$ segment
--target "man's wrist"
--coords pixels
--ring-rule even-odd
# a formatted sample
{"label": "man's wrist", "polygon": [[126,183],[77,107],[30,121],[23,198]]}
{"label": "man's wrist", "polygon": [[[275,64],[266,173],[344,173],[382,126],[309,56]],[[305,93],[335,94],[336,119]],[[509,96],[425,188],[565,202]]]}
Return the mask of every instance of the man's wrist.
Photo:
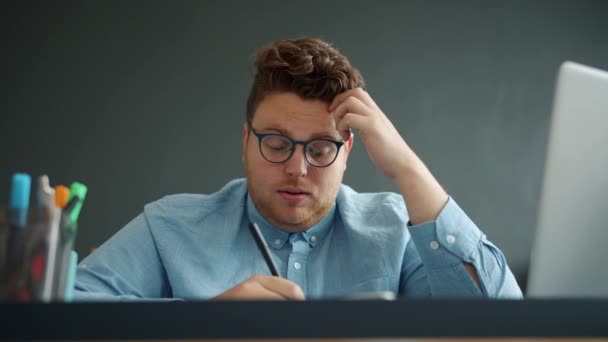
{"label": "man's wrist", "polygon": [[405,201],[410,219],[412,225],[434,220],[448,201],[449,197],[445,191],[422,162],[417,158],[402,170],[394,180],[400,191]]}

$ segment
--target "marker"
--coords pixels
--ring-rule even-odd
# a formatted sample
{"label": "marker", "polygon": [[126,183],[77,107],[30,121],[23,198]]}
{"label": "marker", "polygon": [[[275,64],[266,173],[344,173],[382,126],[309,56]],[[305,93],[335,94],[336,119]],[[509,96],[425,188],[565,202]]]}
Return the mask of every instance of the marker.
{"label": "marker", "polygon": [[[53,290],[54,284],[57,280],[57,268],[59,256],[60,234],[61,207],[57,205],[58,200],[65,196],[65,190],[69,191],[65,186],[58,186],[59,191],[50,187],[48,176],[43,175],[38,178],[39,187],[38,191],[39,195],[39,200],[44,210],[44,214],[40,219],[45,231],[44,245],[39,246],[30,266],[31,269],[35,269],[35,261],[40,259],[44,260],[44,269],[42,281],[36,281],[37,277],[31,277],[34,281],[32,287],[40,300],[47,301],[52,301],[54,298]],[[44,257],[40,256],[41,252]]]}
{"label": "marker", "polygon": [[64,301],[68,302],[72,301],[75,283],[75,280],[77,268],[78,256],[75,251],[71,251],[68,270],[67,275],[65,291],[64,296]]}
{"label": "marker", "polygon": [[46,175],[41,175],[38,179],[38,194],[39,206],[41,207],[50,209],[54,207],[54,203],[55,191],[49,184],[49,177]]}
{"label": "marker", "polygon": [[[7,249],[7,257],[5,266],[5,270],[7,278],[2,280],[8,285],[9,293],[19,290],[22,286],[22,279],[21,274],[24,255],[24,232],[27,221],[31,183],[31,177],[25,173],[15,173],[12,177],[11,191],[9,209],[9,222],[10,224]],[[13,296],[16,292],[11,294]]]}
{"label": "marker", "polygon": [[73,182],[70,187],[70,199],[62,213],[61,225],[61,235],[59,253],[59,257],[56,269],[58,276],[54,286],[54,298],[65,299],[65,289],[68,281],[70,257],[73,248],[77,230],[77,221],[88,189],[83,183]]}
{"label": "marker", "polygon": [[27,214],[29,206],[29,202],[31,185],[31,176],[25,173],[17,173],[13,175],[12,180],[10,203],[10,222],[12,227],[23,229],[27,223]]}
{"label": "marker", "polygon": [[61,217],[58,230],[60,235],[58,239],[57,256],[54,268],[54,277],[52,286],[51,297],[54,299],[59,300],[64,299],[65,289],[69,268],[69,260],[73,247],[76,234],[76,222],[72,222],[71,215],[76,206],[81,200],[79,196],[72,196],[66,206],[61,213]]}
{"label": "marker", "polygon": [[55,205],[61,209],[64,209],[66,206],[70,196],[70,189],[63,185],[57,185],[55,188],[55,195],[54,202],[55,200]]}
{"label": "marker", "polygon": [[74,225],[75,225],[78,219],[82,206],[88,190],[87,186],[83,184],[78,182],[71,183],[70,192],[70,199],[74,197],[74,196],[78,196],[80,199],[76,204],[74,208],[70,214],[70,217]]}
{"label": "marker", "polygon": [[273,276],[281,277],[277,267],[276,266],[271,257],[267,243],[266,243],[260,230],[256,223],[251,223],[250,221],[249,226],[250,230],[255,240],[257,245],[263,256]]}
{"label": "marker", "polygon": [[60,212],[55,203],[55,190],[49,185],[49,177],[46,175],[40,175],[38,179],[37,197],[39,206],[41,210],[41,214],[31,226],[36,229],[31,230],[26,242],[26,264],[29,271],[26,289],[32,293],[34,298],[49,301],[51,300],[51,287],[54,274],[54,268],[57,251]]}
{"label": "marker", "polygon": [[11,195],[9,209],[9,216],[10,228],[8,242],[8,255],[7,266],[14,266],[23,256],[23,232],[27,222],[31,183],[31,178],[28,174],[22,173],[15,173],[12,178]]}

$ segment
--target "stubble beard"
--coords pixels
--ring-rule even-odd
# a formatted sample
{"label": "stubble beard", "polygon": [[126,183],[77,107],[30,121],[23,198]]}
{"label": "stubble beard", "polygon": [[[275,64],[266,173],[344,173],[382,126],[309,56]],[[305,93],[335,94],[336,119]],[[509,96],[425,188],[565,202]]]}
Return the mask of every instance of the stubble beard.
{"label": "stubble beard", "polygon": [[293,233],[303,231],[309,228],[322,220],[332,207],[338,192],[332,188],[332,195],[322,202],[321,202],[317,196],[311,194],[307,201],[306,206],[300,205],[283,204],[279,206],[271,199],[277,195],[271,191],[265,192],[264,190],[258,191],[248,178],[248,190],[254,204],[259,213],[273,226],[282,230]]}

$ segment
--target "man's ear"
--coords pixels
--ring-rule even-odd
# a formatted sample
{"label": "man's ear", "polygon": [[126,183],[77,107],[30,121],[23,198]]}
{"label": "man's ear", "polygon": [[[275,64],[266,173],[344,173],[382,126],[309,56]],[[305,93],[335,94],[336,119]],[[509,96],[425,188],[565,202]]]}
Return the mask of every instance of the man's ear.
{"label": "man's ear", "polygon": [[350,134],[349,140],[345,141],[345,147],[347,155],[350,151],[353,145],[354,141],[354,135],[351,129]]}
{"label": "man's ear", "polygon": [[345,151],[345,156],[346,160],[344,166],[344,170],[346,170],[347,166],[348,156],[351,150],[354,143],[354,135],[352,131],[350,131],[350,135],[349,139],[345,141],[344,147]]}
{"label": "man's ear", "polygon": [[245,157],[245,153],[247,148],[248,139],[249,135],[249,126],[247,122],[246,121],[243,125],[242,138],[242,145],[243,149],[242,154],[242,161],[244,162]]}

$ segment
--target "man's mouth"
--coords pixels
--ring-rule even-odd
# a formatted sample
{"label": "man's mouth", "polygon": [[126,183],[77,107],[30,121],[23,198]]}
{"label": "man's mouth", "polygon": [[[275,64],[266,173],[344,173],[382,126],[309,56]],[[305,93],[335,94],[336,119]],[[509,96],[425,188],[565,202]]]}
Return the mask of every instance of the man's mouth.
{"label": "man's mouth", "polygon": [[310,194],[309,192],[302,190],[304,189],[296,188],[289,187],[287,188],[282,188],[278,190],[280,197],[289,202],[294,203],[298,203],[302,201],[307,198]]}
{"label": "man's mouth", "polygon": [[279,189],[279,192],[284,192],[290,194],[309,194],[308,192],[303,190],[303,189],[292,187],[285,187],[287,188],[283,188]]}

